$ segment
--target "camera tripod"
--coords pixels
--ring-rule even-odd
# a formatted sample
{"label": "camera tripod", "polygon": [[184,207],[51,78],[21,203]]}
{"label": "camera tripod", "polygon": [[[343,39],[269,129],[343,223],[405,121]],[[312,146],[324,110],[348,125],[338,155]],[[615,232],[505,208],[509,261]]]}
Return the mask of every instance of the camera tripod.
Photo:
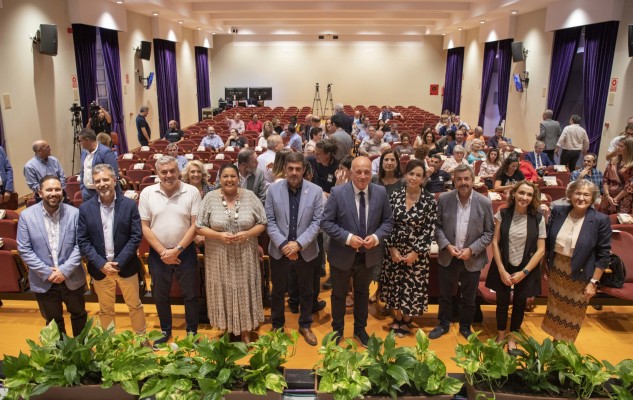
{"label": "camera tripod", "polygon": [[72,116],[71,121],[72,126],[73,124],[73,140],[72,163],[72,167],[71,171],[73,175],[76,174],[75,169],[75,159],[76,153],[81,154],[81,149],[78,138],[78,135],[83,127],[82,116],[80,110],[79,112],[75,111]]}
{"label": "camera tripod", "polygon": [[314,98],[313,99],[312,112],[313,114],[317,113],[321,114],[323,112],[322,105],[320,97],[319,88],[319,83],[316,83],[315,90]]}
{"label": "camera tripod", "polygon": [[[332,114],[334,109],[333,102],[332,91],[331,89],[332,85],[330,82],[327,86],[327,90],[325,103],[325,107],[323,111],[323,115],[324,117],[333,115]],[[328,107],[329,105],[329,110],[330,114],[328,114]]]}

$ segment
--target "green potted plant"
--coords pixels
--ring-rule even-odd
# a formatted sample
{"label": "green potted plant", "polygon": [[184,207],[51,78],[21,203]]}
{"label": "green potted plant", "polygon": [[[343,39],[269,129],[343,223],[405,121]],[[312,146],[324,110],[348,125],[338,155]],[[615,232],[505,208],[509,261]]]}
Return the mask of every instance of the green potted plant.
{"label": "green potted plant", "polygon": [[[103,371],[116,359],[110,348],[102,347],[103,354],[97,355],[97,348],[104,343],[113,343],[116,339],[111,329],[106,330],[93,324],[93,320],[89,319],[85,327],[77,337],[60,336],[56,323],[53,321],[40,331],[39,344],[32,340],[27,340],[31,354],[20,353],[17,357],[5,356],[3,366],[6,377],[3,384],[8,390],[6,398],[10,400],[37,398],[38,399],[88,399],[94,400],[105,399],[132,399],[137,398],[125,392],[120,384],[120,380],[110,379],[102,386]],[[144,337],[132,342],[127,347],[140,351]]]}
{"label": "green potted plant", "polygon": [[232,388],[231,392],[226,394],[225,398],[238,400],[261,399],[263,395],[268,399],[281,399],[283,391],[287,386],[283,371],[283,366],[286,362],[288,357],[295,354],[298,334],[295,330],[289,335],[280,330],[276,330],[261,335],[257,341],[251,343],[250,357],[248,365],[244,367],[242,379],[237,384],[242,384]]}
{"label": "green potted plant", "polygon": [[337,400],[358,398],[379,399],[450,398],[462,388],[462,382],[447,376],[445,364],[429,348],[429,340],[422,331],[418,331],[416,338],[416,347],[397,347],[393,332],[389,333],[384,341],[374,335],[369,339],[367,350],[360,353],[356,351],[355,343],[350,341],[344,349],[329,341],[324,341],[324,345],[319,352],[323,355],[316,372],[321,378],[319,385],[319,399],[333,398]]}

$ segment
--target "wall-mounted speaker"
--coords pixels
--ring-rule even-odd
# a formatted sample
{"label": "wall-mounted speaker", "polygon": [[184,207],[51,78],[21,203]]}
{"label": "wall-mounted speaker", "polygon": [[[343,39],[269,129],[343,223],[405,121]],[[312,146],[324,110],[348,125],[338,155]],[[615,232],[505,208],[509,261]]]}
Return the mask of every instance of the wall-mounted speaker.
{"label": "wall-mounted speaker", "polygon": [[525,61],[525,56],[523,50],[523,46],[522,42],[513,42],[511,45],[512,55],[514,63],[515,62]]}
{"label": "wall-mounted speaker", "polygon": [[145,41],[141,41],[140,52],[140,53],[139,57],[144,60],[150,60],[151,52],[151,42]]}
{"label": "wall-mounted speaker", "polygon": [[629,57],[633,57],[633,25],[629,25],[628,28],[628,51]]}
{"label": "wall-mounted speaker", "polygon": [[57,25],[53,24],[40,24],[40,28],[38,32],[39,52],[46,55],[57,56],[58,44]]}

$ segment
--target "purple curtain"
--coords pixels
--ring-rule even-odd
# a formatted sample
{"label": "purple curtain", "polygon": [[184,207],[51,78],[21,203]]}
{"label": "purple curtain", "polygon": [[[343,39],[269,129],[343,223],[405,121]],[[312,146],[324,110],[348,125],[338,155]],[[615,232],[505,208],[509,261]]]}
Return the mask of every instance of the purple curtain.
{"label": "purple curtain", "polygon": [[585,126],[590,142],[589,151],[597,154],[600,147],[601,136],[610,81],[610,77],[613,61],[619,23],[617,20],[585,26],[585,51],[583,69],[583,113]]}
{"label": "purple curtain", "polygon": [[89,112],[88,107],[91,102],[96,100],[97,96],[96,87],[96,27],[80,24],[72,24],[74,46],[80,103],[83,108],[82,115],[84,126],[88,121]]}
{"label": "purple curtain", "polygon": [[178,91],[175,42],[161,39],[154,39],[155,61],[158,105],[159,121],[160,137],[164,137],[168,129],[168,122],[173,119],[180,122],[179,111],[179,102]]}
{"label": "purple curtain", "polygon": [[491,42],[485,43],[484,50],[481,93],[480,104],[480,109],[478,122],[478,126],[484,127],[486,106],[488,94],[490,87],[498,42]]}
{"label": "purple curtain", "polygon": [[443,97],[442,111],[448,109],[456,114],[460,114],[461,92],[464,55],[464,47],[455,48],[449,49],[447,53],[447,63],[445,77],[444,99]]}
{"label": "purple curtain", "polygon": [[576,27],[556,31],[554,41],[552,52],[552,59],[550,69],[550,78],[548,90],[547,108],[552,110],[554,114],[553,119],[558,119],[566,88],[568,83],[574,57],[577,51],[577,49],[582,27]]}
{"label": "purple curtain", "polygon": [[199,121],[202,121],[202,109],[211,106],[210,88],[209,81],[208,48],[196,46],[195,50],[197,84],[197,91],[198,111]]}
{"label": "purple curtain", "polygon": [[512,53],[511,46],[513,39],[508,39],[499,41],[497,53],[498,55],[498,108],[500,116],[499,126],[502,121],[506,119],[507,111],[507,106],[510,83],[510,77]]}
{"label": "purple curtain", "polygon": [[121,70],[119,53],[118,32],[110,29],[100,28],[100,35],[104,62],[107,76],[110,111],[110,115],[112,119],[112,131],[118,133],[119,149],[119,153],[123,154],[128,152],[128,147],[125,129],[122,101]]}

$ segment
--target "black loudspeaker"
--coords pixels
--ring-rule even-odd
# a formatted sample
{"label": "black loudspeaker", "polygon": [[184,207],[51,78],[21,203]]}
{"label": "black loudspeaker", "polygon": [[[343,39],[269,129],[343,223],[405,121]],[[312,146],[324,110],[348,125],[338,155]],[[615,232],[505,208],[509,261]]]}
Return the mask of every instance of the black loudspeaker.
{"label": "black loudspeaker", "polygon": [[151,42],[143,41],[141,41],[140,54],[140,58],[145,60],[149,60],[151,55]]}
{"label": "black loudspeaker", "polygon": [[56,56],[58,48],[58,42],[57,25],[51,24],[40,24],[39,37],[39,53],[47,55]]}
{"label": "black loudspeaker", "polygon": [[526,59],[525,58],[523,50],[523,46],[522,42],[512,42],[511,46],[513,61],[516,62],[524,61]]}
{"label": "black loudspeaker", "polygon": [[633,57],[633,25],[629,25],[628,28],[628,51],[629,57]]}

